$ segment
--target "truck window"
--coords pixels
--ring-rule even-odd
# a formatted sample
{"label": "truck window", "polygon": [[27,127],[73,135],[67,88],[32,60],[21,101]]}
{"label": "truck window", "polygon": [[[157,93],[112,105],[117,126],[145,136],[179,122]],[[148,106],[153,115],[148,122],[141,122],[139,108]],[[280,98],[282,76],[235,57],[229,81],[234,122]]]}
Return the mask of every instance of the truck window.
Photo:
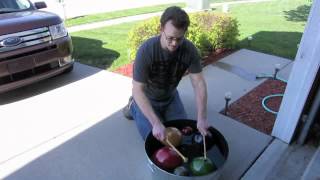
{"label": "truck window", "polygon": [[0,13],[14,12],[17,11],[29,9],[31,5],[30,5],[29,1],[25,0],[1,0],[0,3]]}
{"label": "truck window", "polygon": [[16,0],[17,3],[20,9],[26,9],[30,8],[30,3],[26,0]]}

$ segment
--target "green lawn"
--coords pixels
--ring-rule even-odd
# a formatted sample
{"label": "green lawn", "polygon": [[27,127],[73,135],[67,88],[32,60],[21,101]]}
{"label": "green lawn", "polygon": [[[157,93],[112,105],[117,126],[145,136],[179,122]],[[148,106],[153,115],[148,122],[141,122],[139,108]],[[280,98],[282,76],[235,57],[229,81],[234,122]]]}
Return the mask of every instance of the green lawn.
{"label": "green lawn", "polygon": [[[232,16],[237,18],[239,22],[240,39],[241,41],[239,45],[241,48],[245,48],[276,55],[292,59],[295,57],[297,50],[297,45],[301,39],[307,19],[308,13],[310,8],[310,4],[309,0],[280,0],[278,1],[259,3],[235,5],[230,6],[230,11]],[[248,36],[252,36],[253,39],[249,46],[247,39]]]}
{"label": "green lawn", "polygon": [[[300,41],[305,24],[308,12],[310,8],[310,4],[309,0],[278,0],[278,1],[258,3],[248,4],[240,4],[230,6],[230,14],[238,19],[239,23],[240,37],[239,48],[246,48],[287,58],[294,59],[297,49],[297,45]],[[72,33],[71,34],[75,48],[75,58],[83,63],[105,69],[113,70],[129,62],[128,55],[127,34],[136,22],[132,22],[98,29]],[[253,39],[249,46],[247,39],[248,36],[252,36]]]}
{"label": "green lawn", "polygon": [[104,69],[108,69],[113,70],[116,68],[128,63],[129,62],[128,55],[128,48],[127,42],[128,36],[128,32],[136,22],[131,23],[125,23],[118,25],[92,30],[83,31],[71,33],[72,40],[74,45],[74,56],[76,60],[82,63]]}
{"label": "green lawn", "polygon": [[162,11],[168,7],[171,6],[175,5],[181,7],[185,7],[185,3],[176,3],[174,4],[169,4],[153,6],[124,10],[110,12],[97,14],[89,15],[85,16],[66,20],[65,23],[67,27],[84,24],[102,21],[123,17],[136,15],[150,13]]}

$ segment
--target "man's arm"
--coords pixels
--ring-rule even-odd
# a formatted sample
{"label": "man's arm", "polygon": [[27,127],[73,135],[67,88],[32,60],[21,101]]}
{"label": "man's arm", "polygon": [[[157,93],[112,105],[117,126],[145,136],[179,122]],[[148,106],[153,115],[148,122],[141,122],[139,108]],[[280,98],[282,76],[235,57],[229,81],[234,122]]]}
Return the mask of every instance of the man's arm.
{"label": "man's arm", "polygon": [[152,126],[152,130],[153,136],[159,140],[164,140],[165,136],[165,128],[159,118],[154,111],[149,101],[144,92],[144,84],[137,81],[133,80],[133,87],[132,91],[133,97],[135,101],[141,110]]}
{"label": "man's arm", "polygon": [[207,115],[207,90],[206,83],[201,72],[199,73],[191,73],[190,76],[191,81],[194,89],[196,102],[197,106],[197,127],[201,134],[206,135],[208,131],[207,130],[209,126],[208,124]]}

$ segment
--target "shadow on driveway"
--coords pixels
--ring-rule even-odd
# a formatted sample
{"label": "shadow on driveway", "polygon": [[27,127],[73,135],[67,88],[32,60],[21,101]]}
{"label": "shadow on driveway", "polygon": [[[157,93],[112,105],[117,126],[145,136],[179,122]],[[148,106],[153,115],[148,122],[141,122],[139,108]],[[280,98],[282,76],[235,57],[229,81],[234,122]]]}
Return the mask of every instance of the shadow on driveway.
{"label": "shadow on driveway", "polygon": [[93,179],[97,180],[114,179],[135,179],[146,180],[150,178],[149,170],[146,165],[147,161],[145,159],[144,146],[143,142],[136,129],[135,122],[126,120],[123,116],[121,111],[118,111],[72,138],[67,140],[62,144],[52,149],[48,152],[38,157],[29,163],[14,172],[5,178],[6,180],[21,179],[29,180],[36,179],[40,179],[55,180],[59,179],[80,180]]}
{"label": "shadow on driveway", "polygon": [[35,83],[18,89],[1,94],[0,95],[0,106],[18,101],[38,95],[49,91],[66,85],[77,81],[95,74],[102,70],[100,69],[78,63],[76,63],[75,62],[73,71],[71,73],[58,75],[58,76]]}

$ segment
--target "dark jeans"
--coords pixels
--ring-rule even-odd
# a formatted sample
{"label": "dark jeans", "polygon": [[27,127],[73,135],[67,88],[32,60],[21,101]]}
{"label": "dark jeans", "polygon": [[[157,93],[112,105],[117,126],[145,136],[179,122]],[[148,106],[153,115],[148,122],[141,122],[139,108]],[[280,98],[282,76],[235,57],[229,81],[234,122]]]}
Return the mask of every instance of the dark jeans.
{"label": "dark jeans", "polygon": [[[186,119],[187,117],[186,113],[180,98],[178,91],[176,91],[176,92],[171,100],[163,102],[161,101],[156,101],[150,100],[150,102],[155,112],[161,120],[163,123],[163,121],[179,119]],[[134,100],[131,106],[130,110],[134,120],[135,120],[138,130],[144,141],[146,139],[148,135],[152,130],[152,126],[148,120],[144,115]]]}

